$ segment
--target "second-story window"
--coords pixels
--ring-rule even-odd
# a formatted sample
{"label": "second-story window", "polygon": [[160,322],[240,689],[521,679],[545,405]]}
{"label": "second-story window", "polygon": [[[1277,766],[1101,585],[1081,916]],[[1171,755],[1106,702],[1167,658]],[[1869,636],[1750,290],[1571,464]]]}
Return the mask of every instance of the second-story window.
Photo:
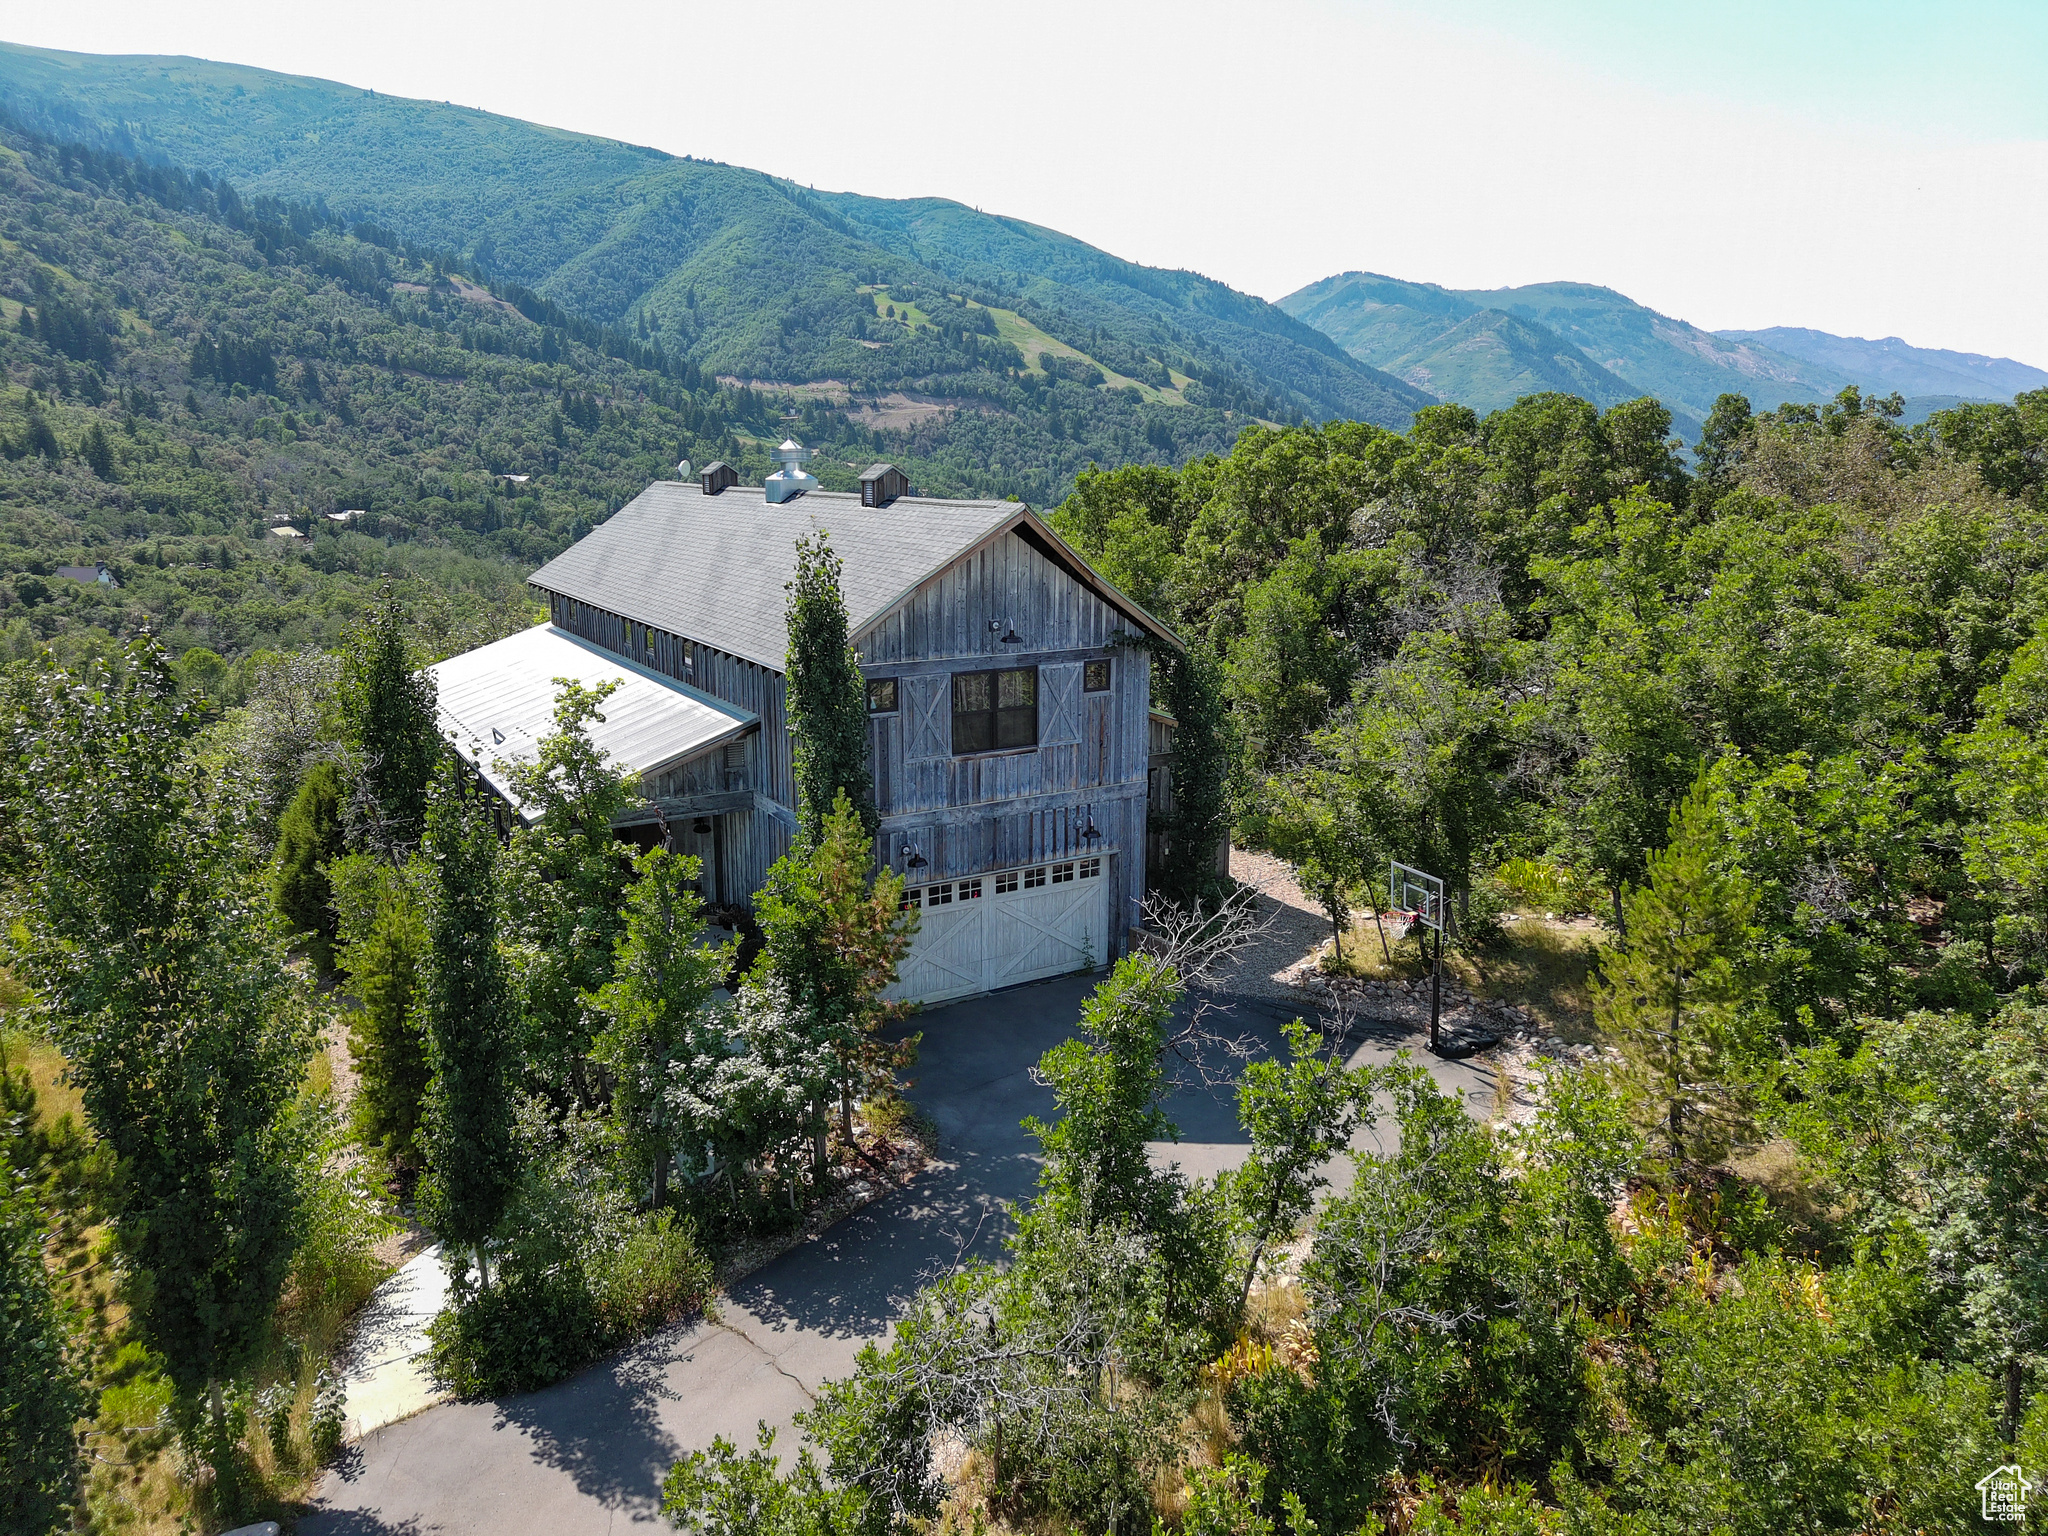
{"label": "second-story window", "polygon": [[898,710],[897,685],[896,678],[876,678],[868,681],[867,686],[868,711],[872,714],[885,714],[894,713]]}
{"label": "second-story window", "polygon": [[1036,746],[1038,735],[1037,672],[1036,667],[987,672],[957,673],[952,675],[952,747],[955,755]]}
{"label": "second-story window", "polygon": [[1093,693],[1108,691],[1111,685],[1111,663],[1107,660],[1091,660],[1084,663],[1083,686],[1085,692]]}

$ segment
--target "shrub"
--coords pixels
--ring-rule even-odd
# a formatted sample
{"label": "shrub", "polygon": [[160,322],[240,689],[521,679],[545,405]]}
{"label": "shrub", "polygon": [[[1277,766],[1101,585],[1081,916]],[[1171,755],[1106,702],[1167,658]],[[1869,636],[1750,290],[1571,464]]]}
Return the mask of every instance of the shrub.
{"label": "shrub", "polygon": [[462,1397],[489,1397],[534,1390],[560,1379],[599,1353],[606,1339],[597,1303],[579,1266],[540,1274],[511,1274],[441,1313],[428,1325],[430,1374],[442,1386]]}
{"label": "shrub", "polygon": [[544,1233],[528,1244],[532,1258],[543,1254],[559,1259],[547,1268],[522,1269],[517,1243],[494,1286],[464,1294],[429,1325],[429,1371],[440,1384],[461,1396],[474,1397],[535,1390],[563,1378],[600,1355],[702,1308],[711,1291],[711,1265],[697,1245],[694,1225],[663,1210],[632,1220],[622,1231],[577,1234],[575,1252],[563,1255],[561,1233]]}
{"label": "shrub", "polygon": [[609,1337],[622,1343],[682,1318],[703,1307],[712,1289],[711,1263],[697,1244],[694,1224],[665,1210],[652,1213],[616,1248],[593,1265],[589,1282]]}

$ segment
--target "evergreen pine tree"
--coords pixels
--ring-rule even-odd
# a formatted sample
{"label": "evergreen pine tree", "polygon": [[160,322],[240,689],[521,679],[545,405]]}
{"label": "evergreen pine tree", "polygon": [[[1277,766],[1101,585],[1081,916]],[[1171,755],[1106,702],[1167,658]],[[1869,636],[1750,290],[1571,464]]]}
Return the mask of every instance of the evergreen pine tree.
{"label": "evergreen pine tree", "polygon": [[328,866],[337,920],[337,964],[359,1006],[350,1014],[349,1049],[360,1080],[352,1106],[357,1134],[382,1153],[387,1165],[402,1181],[417,1173],[422,1162],[420,1127],[429,1075],[416,1000],[429,941],[421,894],[429,875],[418,857],[400,870],[378,855],[347,855]]}
{"label": "evergreen pine tree", "polygon": [[278,911],[296,928],[323,941],[333,936],[332,890],[324,865],[343,851],[342,807],[343,783],[339,769],[331,762],[318,762],[308,770],[295,797],[280,819],[278,842],[272,876],[272,891]]}
{"label": "evergreen pine tree", "polygon": [[461,765],[448,757],[433,781],[426,818],[424,849],[433,872],[427,914],[428,944],[421,999],[426,1058],[432,1074],[426,1097],[424,1124],[427,1170],[419,1204],[430,1226],[449,1246],[475,1254],[487,1283],[486,1245],[505,1213],[516,1179],[512,1142],[513,1004],[498,943],[497,834],[480,793],[463,784]]}
{"label": "evergreen pine tree", "polygon": [[366,838],[377,851],[396,851],[416,846],[422,834],[429,785],[442,752],[432,676],[417,667],[409,613],[386,583],[375,606],[344,636],[340,700],[345,737],[362,753],[362,771],[376,812]]}
{"label": "evergreen pine tree", "polygon": [[872,802],[865,681],[848,638],[849,623],[840,586],[841,560],[831,551],[826,533],[798,538],[796,572],[786,587],[788,646],[786,684],[801,837],[816,844],[839,793],[844,792],[870,838],[880,822]]}
{"label": "evergreen pine tree", "polygon": [[1623,894],[1626,940],[1605,955],[1595,993],[1595,1015],[1604,1029],[1623,1046],[1645,1102],[1655,1104],[1672,1157],[1710,1150],[1718,1116],[1705,1094],[1726,1076],[1722,1068],[1745,992],[1739,954],[1756,899],[1740,876],[1716,868],[1721,841],[1708,790],[1702,782],[1672,811],[1668,846],[1648,859],[1648,883]]}
{"label": "evergreen pine tree", "polygon": [[80,456],[97,478],[103,481],[110,481],[114,478],[115,466],[113,452],[102,425],[96,420],[88,429],[81,443]]}

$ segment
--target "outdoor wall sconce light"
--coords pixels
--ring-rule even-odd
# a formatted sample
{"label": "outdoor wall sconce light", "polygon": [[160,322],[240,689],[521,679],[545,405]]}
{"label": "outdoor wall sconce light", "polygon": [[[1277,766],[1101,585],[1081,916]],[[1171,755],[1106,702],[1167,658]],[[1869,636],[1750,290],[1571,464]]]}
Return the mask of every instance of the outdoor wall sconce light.
{"label": "outdoor wall sconce light", "polygon": [[1086,823],[1079,835],[1083,841],[1090,844],[1101,839],[1103,835],[1094,823],[1091,810],[1087,815]]}
{"label": "outdoor wall sconce light", "polygon": [[912,870],[924,868],[929,863],[913,845],[906,843],[902,846],[901,855],[905,862],[905,868]]}
{"label": "outdoor wall sconce light", "polygon": [[1013,624],[1008,621],[1000,619],[991,619],[988,625],[989,631],[993,634],[1000,630],[1007,631],[1001,634],[999,643],[1008,644],[1022,644],[1022,638],[1016,631]]}
{"label": "outdoor wall sconce light", "polygon": [[712,830],[712,824],[709,817],[699,816],[694,819],[692,829],[693,833],[700,836],[710,834]]}

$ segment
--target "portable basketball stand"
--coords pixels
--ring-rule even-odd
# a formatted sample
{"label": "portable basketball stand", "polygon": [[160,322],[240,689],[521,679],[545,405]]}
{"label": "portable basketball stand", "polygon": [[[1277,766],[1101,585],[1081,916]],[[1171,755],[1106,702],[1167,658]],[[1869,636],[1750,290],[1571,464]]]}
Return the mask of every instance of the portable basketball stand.
{"label": "portable basketball stand", "polygon": [[1429,1045],[1432,1053],[1440,1054],[1441,985],[1443,940],[1445,915],[1443,882],[1440,877],[1390,859],[1389,905],[1393,910],[1410,914],[1413,920],[1434,931]]}

